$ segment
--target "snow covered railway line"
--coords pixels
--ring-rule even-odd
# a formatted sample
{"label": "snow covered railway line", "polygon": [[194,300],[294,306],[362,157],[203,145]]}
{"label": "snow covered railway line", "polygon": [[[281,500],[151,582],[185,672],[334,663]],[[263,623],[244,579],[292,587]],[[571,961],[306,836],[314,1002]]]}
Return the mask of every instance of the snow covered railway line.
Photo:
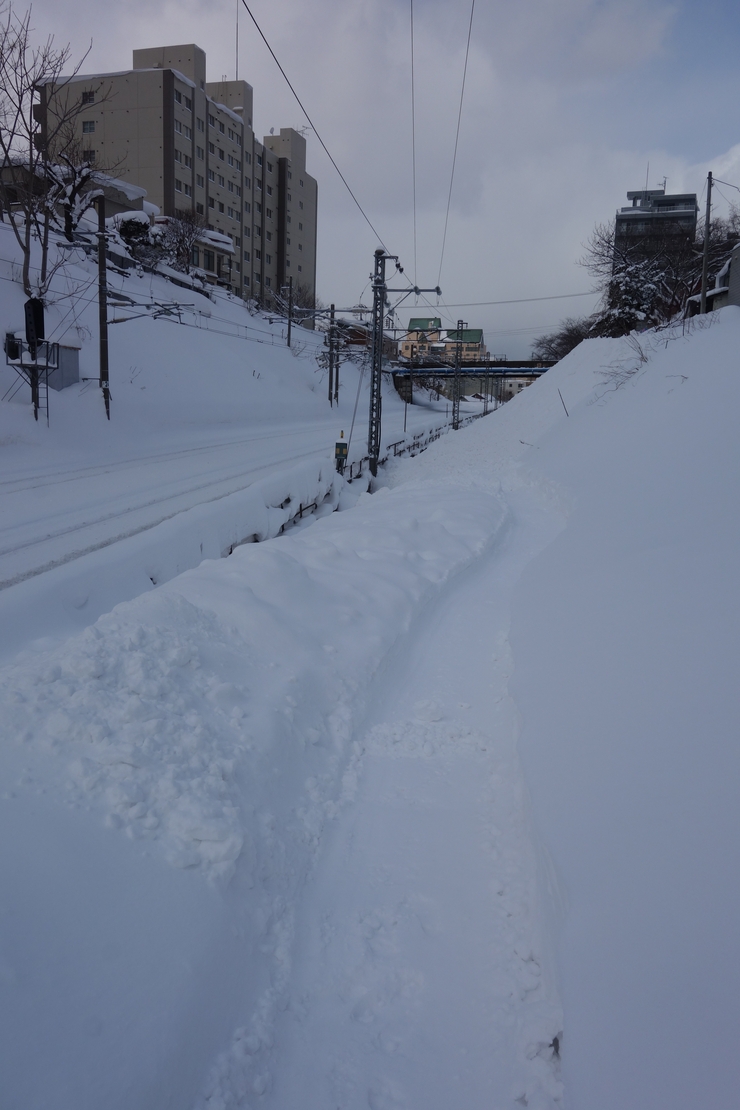
{"label": "snow covered railway line", "polygon": [[[52,532],[0,550],[0,574],[10,575],[0,579],[0,591],[64,564],[153,528],[190,509],[213,502],[248,488],[261,476],[275,468],[264,465],[175,492],[165,497],[157,498]],[[64,537],[92,531],[102,525],[121,520],[125,517],[186,498],[209,489],[212,495],[179,506],[162,515],[158,513],[154,519],[146,520],[122,532],[116,532],[37,563],[37,565],[13,572],[5,569],[2,559],[14,555],[18,556],[42,545],[50,545]],[[316,456],[320,452],[315,449],[283,458],[282,463],[291,464]],[[218,492],[212,491],[228,482],[228,487]],[[246,483],[241,480],[248,476],[252,479]],[[241,484],[230,485],[237,478]]]}

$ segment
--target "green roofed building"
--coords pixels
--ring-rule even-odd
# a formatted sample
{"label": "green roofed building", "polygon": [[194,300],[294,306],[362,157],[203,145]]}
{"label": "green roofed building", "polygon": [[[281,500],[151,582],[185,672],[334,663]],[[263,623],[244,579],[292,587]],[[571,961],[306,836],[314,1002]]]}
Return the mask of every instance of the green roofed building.
{"label": "green roofed building", "polygon": [[[447,330],[442,328],[440,318],[436,317],[410,318],[407,335],[399,343],[399,355],[410,360],[426,361],[431,360],[438,360],[448,363],[453,363],[456,357],[458,334],[457,330]],[[464,329],[462,334],[461,362],[478,362],[488,358],[482,329]]]}

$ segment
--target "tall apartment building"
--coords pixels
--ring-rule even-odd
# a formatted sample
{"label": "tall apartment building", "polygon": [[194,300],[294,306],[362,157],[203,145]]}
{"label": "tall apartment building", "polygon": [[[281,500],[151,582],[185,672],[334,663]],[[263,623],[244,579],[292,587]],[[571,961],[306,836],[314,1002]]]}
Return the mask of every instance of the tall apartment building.
{"label": "tall apartment building", "polygon": [[632,204],[617,211],[615,223],[615,247],[619,250],[629,250],[643,247],[648,251],[658,245],[670,249],[673,244],[678,250],[687,243],[693,243],[696,233],[698,209],[696,193],[668,195],[660,188],[651,190],[629,191],[626,197]]}
{"label": "tall apartment building", "polygon": [[[253,89],[246,81],[207,82],[205,52],[194,43],[133,51],[133,69],[114,73],[74,76],[60,96],[79,96],[84,108],[76,122],[79,144],[102,168],[115,167],[115,175],[147,190],[147,198],[169,217],[189,210],[203,215],[208,228],[229,237],[234,249],[211,249],[207,243],[198,247],[198,263],[210,277],[241,295],[265,300],[288,283],[290,277],[314,298],[316,274],[317,182],[306,171],[306,139],[291,127],[257,141],[253,131]],[[54,110],[54,90],[48,87],[42,94],[42,112]]]}

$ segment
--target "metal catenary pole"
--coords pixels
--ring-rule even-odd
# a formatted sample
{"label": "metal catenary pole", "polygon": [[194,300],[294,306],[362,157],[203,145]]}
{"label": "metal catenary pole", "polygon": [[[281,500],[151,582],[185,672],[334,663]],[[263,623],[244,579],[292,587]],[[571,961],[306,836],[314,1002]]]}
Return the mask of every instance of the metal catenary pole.
{"label": "metal catenary pole", "polygon": [[455,352],[455,368],[453,382],[452,413],[452,425],[454,430],[458,430],[460,426],[461,370],[463,338],[463,330],[466,325],[464,321],[458,319],[457,326],[457,338]]}
{"label": "metal catenary pole", "polygon": [[386,293],[385,271],[386,255],[382,247],[375,250],[375,258],[372,288],[373,294],[371,345],[371,371],[368,439],[368,452],[371,474],[376,477],[380,450],[382,396],[381,392],[382,372],[383,319],[385,307]]}
{"label": "metal catenary pole", "polygon": [[290,349],[291,345],[292,319],[293,313],[293,279],[291,275],[289,279],[289,291],[288,314],[287,339],[287,345]]}
{"label": "metal catenary pole", "polygon": [[713,176],[710,170],[707,179],[707,197],[705,221],[703,258],[701,288],[700,313],[705,314],[707,310],[707,293],[710,235],[711,207],[711,197]]}
{"label": "metal catenary pole", "polygon": [[105,196],[100,196],[97,201],[98,221],[98,267],[99,287],[98,291],[99,313],[99,353],[100,371],[99,382],[103,395],[107,417],[110,421],[109,355],[108,344],[107,298],[106,250],[105,215]]}
{"label": "metal catenary pole", "polygon": [[331,406],[333,404],[334,392],[335,356],[334,322],[335,318],[335,304],[330,305],[330,322],[328,336],[328,353],[329,369],[328,398]]}

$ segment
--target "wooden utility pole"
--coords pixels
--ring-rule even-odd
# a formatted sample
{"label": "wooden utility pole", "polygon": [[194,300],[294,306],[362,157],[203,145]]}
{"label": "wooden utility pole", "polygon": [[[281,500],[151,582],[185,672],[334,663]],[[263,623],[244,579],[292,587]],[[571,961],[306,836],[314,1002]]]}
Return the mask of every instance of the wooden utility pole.
{"label": "wooden utility pole", "polygon": [[105,199],[102,194],[97,200],[98,222],[98,262],[99,292],[98,296],[99,306],[99,382],[103,395],[107,417],[110,421],[109,355],[108,346],[107,294],[105,214]]}
{"label": "wooden utility pole", "polygon": [[705,314],[707,310],[707,292],[710,237],[711,205],[711,197],[713,176],[710,170],[707,179],[707,197],[705,221],[703,258],[701,287],[700,310],[700,314]]}

